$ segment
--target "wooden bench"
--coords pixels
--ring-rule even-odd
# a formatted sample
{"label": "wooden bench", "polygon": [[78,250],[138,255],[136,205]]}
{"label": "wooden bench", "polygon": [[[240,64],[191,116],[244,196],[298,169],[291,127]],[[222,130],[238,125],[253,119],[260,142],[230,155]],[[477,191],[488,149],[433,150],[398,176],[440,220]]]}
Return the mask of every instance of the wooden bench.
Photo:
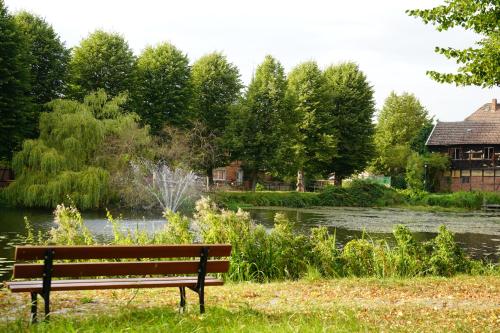
{"label": "wooden bench", "polygon": [[[15,263],[13,273],[13,279],[32,279],[11,281],[5,283],[12,292],[31,292],[31,322],[36,322],[37,312],[37,296],[41,295],[44,301],[46,320],[50,312],[50,292],[57,291],[112,289],[178,287],[180,291],[180,309],[184,311],[186,302],[186,287],[199,294],[200,313],[204,313],[204,287],[222,285],[223,281],[213,277],[206,276],[207,273],[226,273],[229,268],[229,260],[213,260],[208,257],[229,257],[231,252],[231,245],[223,244],[208,245],[202,244],[190,245],[113,246],[16,246],[15,261],[36,261],[43,260],[43,263]],[[178,259],[176,260],[151,261],[146,260],[160,258]],[[114,277],[110,278],[79,279],[84,277]],[[144,276],[142,277],[128,277],[116,278],[122,276]],[[68,260],[77,260],[80,262],[68,262]],[[114,260],[114,262],[104,261],[105,259]],[[53,279],[55,278],[74,278],[72,279]],[[126,258],[130,261],[120,261]],[[163,275],[176,275],[167,277]]]}

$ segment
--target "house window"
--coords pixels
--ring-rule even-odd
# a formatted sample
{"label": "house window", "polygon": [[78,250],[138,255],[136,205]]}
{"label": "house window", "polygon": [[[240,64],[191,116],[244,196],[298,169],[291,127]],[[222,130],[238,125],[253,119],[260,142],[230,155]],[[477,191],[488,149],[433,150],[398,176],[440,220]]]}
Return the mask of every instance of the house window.
{"label": "house window", "polygon": [[243,170],[239,169],[237,172],[237,184],[242,184],[243,182]]}
{"label": "house window", "polygon": [[487,147],[484,149],[485,155],[485,157],[484,158],[489,160],[492,159],[493,159],[494,155],[494,148],[492,147]]}
{"label": "house window", "polygon": [[213,172],[213,177],[215,181],[222,181],[226,180],[226,170],[224,169],[215,169]]}
{"label": "house window", "polygon": [[482,150],[476,151],[471,150],[470,153],[470,159],[475,160],[480,160],[484,158],[484,154]]}
{"label": "house window", "polygon": [[470,177],[468,176],[462,176],[461,179],[461,183],[463,184],[470,183]]}
{"label": "house window", "polygon": [[449,151],[449,153],[450,157],[454,160],[460,160],[461,158],[462,152],[461,148],[451,148]]}

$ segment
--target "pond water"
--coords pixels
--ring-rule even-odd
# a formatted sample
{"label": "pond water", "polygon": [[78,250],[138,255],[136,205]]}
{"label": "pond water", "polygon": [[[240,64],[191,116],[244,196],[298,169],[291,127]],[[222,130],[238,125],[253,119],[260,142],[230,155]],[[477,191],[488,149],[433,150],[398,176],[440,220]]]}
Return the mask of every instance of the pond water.
{"label": "pond water", "polygon": [[[373,239],[385,239],[392,243],[392,230],[395,224],[403,224],[409,227],[418,240],[427,240],[435,236],[440,225],[444,224],[455,233],[456,239],[469,255],[475,258],[484,258],[497,262],[500,257],[500,215],[481,212],[454,213],[446,212],[424,212],[401,209],[381,208],[331,208],[295,209],[263,207],[248,209],[254,219],[268,228],[272,228],[274,215],[278,212],[285,214],[290,220],[294,221],[298,232],[308,233],[312,227],[325,226],[332,232],[336,232],[337,241],[340,247],[352,238],[361,238],[364,232]],[[0,208],[0,281],[6,279],[10,276],[14,247],[22,241],[22,237],[26,234],[23,220],[25,215],[30,220],[36,232],[50,230],[54,225],[51,211],[39,210]],[[144,214],[144,212],[123,212],[122,226],[126,229],[154,231],[163,227],[166,221],[159,213]],[[97,238],[103,241],[112,237],[112,226],[106,222],[104,212],[87,212],[82,214],[86,225]]]}

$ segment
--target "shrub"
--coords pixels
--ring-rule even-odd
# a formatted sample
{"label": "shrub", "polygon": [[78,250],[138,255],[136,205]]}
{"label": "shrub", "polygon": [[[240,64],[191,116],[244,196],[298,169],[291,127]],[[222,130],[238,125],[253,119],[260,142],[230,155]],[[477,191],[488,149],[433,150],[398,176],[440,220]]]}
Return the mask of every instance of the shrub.
{"label": "shrub", "polygon": [[404,198],[395,190],[373,182],[364,180],[354,180],[344,187],[327,186],[319,195],[321,205],[328,206],[358,206],[362,207],[379,206],[384,206],[402,203]]}
{"label": "shrub", "polygon": [[443,276],[451,276],[460,273],[465,273],[469,271],[470,267],[470,260],[465,255],[463,251],[455,241],[452,233],[444,226],[440,226],[438,235],[436,237],[432,242],[433,247],[430,259],[430,269],[432,274]]}
{"label": "shrub", "polygon": [[57,206],[54,212],[54,221],[56,226],[49,231],[49,237],[47,241],[48,243],[68,245],[93,245],[95,242],[89,230],[85,226],[80,212],[73,206],[67,207],[63,204]]}
{"label": "shrub", "polygon": [[397,225],[395,228],[393,233],[396,241],[396,245],[393,251],[393,256],[396,274],[401,277],[425,275],[426,257],[423,246],[417,241],[415,239],[408,228],[402,225]]}
{"label": "shrub", "polygon": [[373,243],[371,243],[365,239],[356,239],[348,242],[345,246],[342,252],[342,258],[344,261],[344,270],[346,275],[359,276],[370,276],[374,274],[374,248]]}
{"label": "shrub", "polygon": [[310,259],[311,263],[323,276],[332,277],[337,277],[343,275],[342,269],[343,267],[343,262],[341,256],[341,252],[336,245],[336,234],[330,235],[326,227],[320,227],[311,229],[310,241],[311,243],[311,254]]}
{"label": "shrub", "polygon": [[449,194],[442,195],[436,194],[429,194],[426,201],[428,205],[434,206],[449,207],[461,207],[469,209],[480,209],[483,203],[484,199],[482,192],[473,192],[456,192]]}
{"label": "shrub", "polygon": [[255,191],[256,191],[260,192],[265,191],[265,187],[262,184],[258,183],[257,183],[255,187]]}

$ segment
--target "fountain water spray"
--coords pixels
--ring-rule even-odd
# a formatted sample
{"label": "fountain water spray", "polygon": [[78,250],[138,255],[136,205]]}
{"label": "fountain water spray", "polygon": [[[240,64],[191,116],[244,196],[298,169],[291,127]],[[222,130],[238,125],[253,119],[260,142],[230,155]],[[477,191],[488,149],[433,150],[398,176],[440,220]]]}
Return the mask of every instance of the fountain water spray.
{"label": "fountain water spray", "polygon": [[137,162],[132,162],[131,165],[134,176],[134,180],[136,184],[146,189],[158,202],[164,211],[170,210],[175,212],[182,204],[187,199],[196,195],[199,191],[199,178],[194,172],[180,168],[170,168],[166,163],[161,161],[156,163],[148,160],[142,160]]}

